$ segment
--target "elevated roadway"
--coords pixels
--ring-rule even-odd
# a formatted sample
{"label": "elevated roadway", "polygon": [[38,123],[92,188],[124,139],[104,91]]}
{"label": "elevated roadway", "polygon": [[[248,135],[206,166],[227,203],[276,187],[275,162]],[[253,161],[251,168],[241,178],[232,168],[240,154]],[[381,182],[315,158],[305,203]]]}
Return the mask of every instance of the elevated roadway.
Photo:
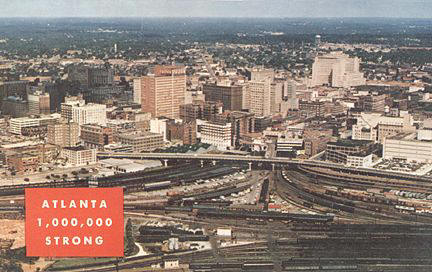
{"label": "elevated roadway", "polygon": [[203,162],[208,161],[215,163],[219,161],[223,162],[244,163],[249,163],[249,165],[261,163],[272,165],[273,169],[276,167],[285,166],[321,167],[345,172],[349,171],[368,176],[373,175],[383,177],[387,177],[414,180],[428,182],[432,182],[430,177],[416,175],[405,173],[386,171],[377,169],[348,167],[340,164],[314,160],[304,160],[288,158],[242,155],[220,154],[200,154],[178,153],[122,153],[98,152],[97,155],[99,159],[110,158],[123,158],[143,160],[147,159],[156,160],[162,160],[166,165],[169,160],[195,160]]}

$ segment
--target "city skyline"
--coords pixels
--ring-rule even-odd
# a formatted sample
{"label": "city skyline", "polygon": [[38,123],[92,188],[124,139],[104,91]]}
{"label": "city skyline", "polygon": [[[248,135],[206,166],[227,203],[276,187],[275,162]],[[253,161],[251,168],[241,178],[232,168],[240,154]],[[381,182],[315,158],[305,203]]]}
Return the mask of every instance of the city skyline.
{"label": "city skyline", "polygon": [[409,1],[405,0],[288,0],[204,0],[103,0],[88,1],[84,0],[67,1],[41,0],[25,0],[12,3],[0,0],[2,7],[0,17],[210,17],[275,18],[283,18],[288,17],[297,18],[301,17],[312,18],[324,18],[328,17],[337,18],[372,17],[403,18],[431,18],[432,2],[424,0]]}

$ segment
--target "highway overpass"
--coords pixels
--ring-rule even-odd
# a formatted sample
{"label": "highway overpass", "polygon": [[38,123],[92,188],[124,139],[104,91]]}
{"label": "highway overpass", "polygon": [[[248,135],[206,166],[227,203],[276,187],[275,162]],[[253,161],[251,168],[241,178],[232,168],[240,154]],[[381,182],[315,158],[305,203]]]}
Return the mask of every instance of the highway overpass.
{"label": "highway overpass", "polygon": [[268,158],[261,156],[220,154],[172,153],[122,153],[98,152],[97,156],[99,159],[110,158],[124,158],[142,160],[148,159],[155,160],[162,160],[166,165],[169,160],[194,160],[203,162],[208,161],[215,163],[219,161],[227,162],[248,163],[250,165],[260,163],[269,164],[273,166],[273,170],[277,166],[285,165],[288,166],[295,166],[299,165],[303,166],[322,167],[341,171],[346,170],[350,170],[363,175],[376,175],[395,178],[405,178],[432,182],[431,181],[430,177],[414,175],[406,173],[393,172],[375,169],[365,168],[358,168],[348,167],[336,163],[312,160],[303,160],[288,158],[278,158],[276,157]]}

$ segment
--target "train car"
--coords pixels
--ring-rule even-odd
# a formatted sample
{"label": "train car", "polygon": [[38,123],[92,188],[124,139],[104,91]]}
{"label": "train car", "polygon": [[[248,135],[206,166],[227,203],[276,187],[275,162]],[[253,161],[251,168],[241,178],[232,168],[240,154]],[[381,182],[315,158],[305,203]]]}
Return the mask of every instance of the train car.
{"label": "train car", "polygon": [[161,242],[169,239],[170,237],[170,235],[141,235],[137,237],[137,242],[144,243],[150,243]]}
{"label": "train car", "polygon": [[413,207],[402,206],[396,205],[395,207],[398,211],[405,212],[415,212],[416,209]]}
{"label": "train car", "polygon": [[184,206],[186,207],[180,206],[166,206],[164,210],[167,212],[192,212],[192,207],[190,207]]}
{"label": "train car", "polygon": [[194,271],[210,271],[214,268],[216,268],[216,264],[214,263],[190,263],[188,268]]}
{"label": "train car", "polygon": [[171,186],[171,181],[164,181],[160,182],[148,183],[144,185],[144,190],[147,191],[158,190],[168,188]]}
{"label": "train car", "polygon": [[223,269],[240,269],[242,268],[242,264],[240,263],[233,263],[219,262],[221,263],[217,263],[217,267]]}
{"label": "train car", "polygon": [[183,236],[179,236],[179,242],[194,241],[202,241],[206,242],[209,241],[209,236],[205,235],[181,235]]}
{"label": "train car", "polygon": [[242,267],[243,270],[250,271],[272,271],[274,268],[274,263],[270,262],[264,262],[262,263],[244,263]]}

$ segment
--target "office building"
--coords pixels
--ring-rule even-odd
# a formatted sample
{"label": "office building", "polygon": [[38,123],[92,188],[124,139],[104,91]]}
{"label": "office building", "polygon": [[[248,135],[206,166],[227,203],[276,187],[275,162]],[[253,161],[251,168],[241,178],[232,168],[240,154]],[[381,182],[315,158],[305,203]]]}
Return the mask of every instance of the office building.
{"label": "office building", "polygon": [[186,79],[185,68],[182,66],[156,66],[153,74],[145,76],[141,78],[141,103],[142,111],[151,113],[153,117],[163,117],[175,119],[180,117],[180,106],[185,103]]}
{"label": "office building", "polygon": [[62,147],[70,147],[78,145],[79,141],[79,125],[74,122],[70,122],[63,120],[57,123],[49,124],[47,130],[47,142],[50,144]]}
{"label": "office building", "polygon": [[134,132],[132,133],[124,133],[117,136],[117,141],[125,145],[129,145],[132,146],[133,152],[139,153],[145,151],[152,151],[156,149],[164,147],[164,142],[163,135],[149,132]]}
{"label": "office building", "polygon": [[384,138],[383,143],[383,159],[392,159],[401,160],[405,161],[412,162],[432,163],[432,140],[422,140],[422,137],[419,138],[417,133],[400,133],[391,137]]}
{"label": "office building", "polygon": [[250,133],[253,133],[255,130],[255,118],[253,113],[234,111],[226,112],[217,116],[216,120],[220,122],[226,122],[231,123],[232,133],[232,146],[240,146],[242,137],[243,138]]}
{"label": "office building", "polygon": [[88,88],[84,94],[84,100],[88,103],[111,104],[112,104],[120,98],[128,99],[128,95],[126,91],[126,87],[123,85],[103,85],[105,86],[100,86]]}
{"label": "office building", "polygon": [[112,144],[113,142],[113,131],[111,128],[107,127],[100,126],[100,125],[89,124],[87,125],[82,125],[81,128],[80,138],[84,145],[85,146],[91,148],[101,149],[106,145]]}
{"label": "office building", "polygon": [[106,109],[106,105],[98,104],[85,104],[84,100],[77,99],[79,100],[71,100],[67,101],[61,104],[61,116],[67,120],[75,122],[80,125],[87,124],[96,124],[106,126],[107,122]]}
{"label": "office building", "polygon": [[327,85],[332,87],[347,88],[356,86],[365,85],[365,79],[363,73],[360,72],[360,60],[356,57],[352,58],[341,52],[332,52],[332,53],[316,57],[312,67],[312,81],[311,83],[312,87],[316,86]]}
{"label": "office building", "polygon": [[108,85],[112,85],[114,81],[114,72],[112,68],[106,67],[92,67],[81,65],[73,65],[68,68],[68,79],[71,81],[75,81],[79,82],[82,86],[87,87],[92,87]]}
{"label": "office building", "polygon": [[217,115],[223,112],[223,105],[221,102],[203,101],[198,101],[196,100],[191,103],[180,106],[180,117],[183,121],[188,122],[194,121],[198,119],[205,120],[209,121],[214,120]]}
{"label": "office building", "polygon": [[218,102],[222,102],[224,110],[237,111],[241,111],[243,106],[242,107],[242,103],[243,87],[238,85],[230,86],[225,86],[210,84],[205,84],[203,87],[203,92],[205,96],[205,101]]}
{"label": "office building", "polygon": [[186,145],[193,145],[197,143],[197,126],[195,121],[190,121],[192,122],[183,122],[183,144]]}
{"label": "office building", "polygon": [[135,78],[133,81],[133,101],[138,104],[141,104],[141,88],[142,84],[141,82],[141,78]]}
{"label": "office building", "polygon": [[28,115],[28,103],[20,97],[14,96],[8,96],[7,98],[3,99],[3,101],[1,107],[1,111],[2,115],[7,115],[12,117],[15,118],[23,117]]}
{"label": "office building", "polygon": [[325,104],[324,102],[312,101],[306,101],[302,100],[300,101],[299,102],[299,109],[300,111],[304,111],[307,115],[307,117],[324,117],[325,115]]}
{"label": "office building", "polygon": [[284,94],[284,90],[286,87],[286,81],[282,81],[276,80],[271,83],[270,96],[270,110],[271,114],[276,114],[280,112],[280,106],[283,100]]}
{"label": "office building", "polygon": [[45,93],[40,91],[36,91],[28,94],[28,113],[31,115],[46,114],[50,114],[50,98],[49,93]]}
{"label": "office building", "polygon": [[171,120],[167,122],[167,141],[181,140],[184,145],[192,145],[197,143],[196,132],[196,124],[194,121],[190,122],[176,122],[175,120]]}
{"label": "office building", "polygon": [[60,114],[53,114],[51,115],[47,115],[36,117],[28,117],[14,118],[10,119],[9,126],[9,132],[13,134],[21,135],[22,133],[22,129],[28,127],[35,127],[46,126],[50,124],[56,123],[60,118]]}
{"label": "office building", "polygon": [[209,121],[197,120],[197,137],[200,138],[202,143],[211,144],[209,145],[215,146],[218,150],[225,151],[229,149],[233,146],[232,143],[232,127],[231,123],[225,122],[217,122]]}
{"label": "office building", "polygon": [[257,116],[268,116],[272,115],[272,106],[274,106],[272,103],[272,87],[272,83],[269,77],[263,81],[252,81],[248,82],[247,92],[246,99],[248,102],[248,106],[249,111]]}
{"label": "office building", "polygon": [[326,156],[326,160],[331,161],[336,163],[340,163],[348,166],[361,167],[366,167],[372,165],[372,160],[374,147],[374,143],[370,141],[352,140],[345,140],[341,139],[334,142],[328,142],[327,144],[325,156]]}
{"label": "office building", "polygon": [[10,96],[20,97],[24,100],[26,99],[28,91],[29,91],[29,82],[27,81],[7,81],[3,82],[0,82],[0,103],[6,98]]}
{"label": "office building", "polygon": [[308,157],[311,157],[316,155],[326,150],[327,144],[327,143],[331,141],[332,139],[333,130],[332,129],[328,129],[316,127],[317,128],[311,127],[305,129],[303,134],[305,153]]}
{"label": "office building", "polygon": [[385,137],[393,136],[402,132],[413,132],[417,129],[413,125],[413,119],[410,114],[406,114],[401,117],[394,117],[384,116],[379,113],[362,113],[356,117],[356,124],[352,125],[352,139],[357,140],[367,140],[381,143]]}
{"label": "office building", "polygon": [[164,118],[154,118],[152,119],[151,119],[149,124],[150,126],[150,132],[162,135],[164,141],[167,141],[167,125],[168,119]]}
{"label": "office building", "polygon": [[39,158],[37,155],[26,153],[16,153],[6,157],[6,159],[8,167],[16,174],[29,174],[37,172],[39,168],[41,163]]}
{"label": "office building", "polygon": [[386,95],[384,94],[380,95],[376,95],[370,94],[372,95],[368,95],[360,97],[358,104],[359,104],[359,108],[367,112],[377,112],[384,113],[386,104],[385,102],[386,100]]}
{"label": "office building", "polygon": [[62,157],[65,158],[67,163],[73,166],[82,166],[94,164],[97,162],[97,150],[95,149],[88,149],[82,146],[75,146],[73,147],[66,147],[62,149],[61,154]]}
{"label": "office building", "polygon": [[272,123],[272,119],[268,117],[260,116],[255,116],[255,121],[254,119],[255,125],[254,131],[257,132],[261,132],[267,129]]}

